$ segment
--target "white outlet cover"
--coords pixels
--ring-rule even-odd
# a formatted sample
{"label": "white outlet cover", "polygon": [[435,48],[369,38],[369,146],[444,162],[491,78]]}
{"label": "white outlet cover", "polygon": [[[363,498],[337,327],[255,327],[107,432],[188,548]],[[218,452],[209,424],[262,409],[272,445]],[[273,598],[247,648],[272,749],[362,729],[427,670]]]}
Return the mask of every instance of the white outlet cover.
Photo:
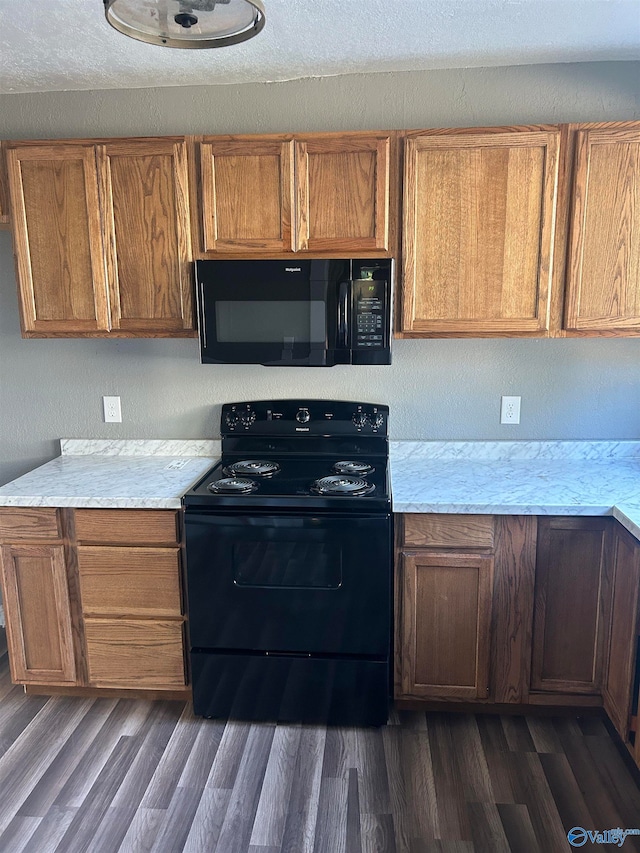
{"label": "white outlet cover", "polygon": [[503,396],[501,399],[501,424],[520,424],[521,396]]}

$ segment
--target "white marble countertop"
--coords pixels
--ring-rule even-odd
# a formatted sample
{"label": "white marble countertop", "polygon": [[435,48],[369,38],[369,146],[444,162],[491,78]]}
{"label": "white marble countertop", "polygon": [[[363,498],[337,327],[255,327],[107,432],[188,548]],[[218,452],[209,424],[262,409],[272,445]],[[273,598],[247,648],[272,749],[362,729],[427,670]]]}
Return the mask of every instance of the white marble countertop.
{"label": "white marble countertop", "polygon": [[[575,515],[612,515],[640,540],[640,442],[555,441],[535,442],[428,442],[392,441],[390,446],[393,504],[394,512],[493,514]],[[61,456],[0,488],[0,506],[52,506],[150,508],[180,508],[182,495],[216,462],[220,454],[220,441],[61,440]]]}
{"label": "white marble countertop", "polygon": [[494,514],[570,515],[613,515],[634,535],[640,539],[640,442],[408,442],[391,442],[391,461],[393,508],[395,512]]}
{"label": "white marble countertop", "polygon": [[88,508],[133,508],[180,509],[182,495],[216,462],[220,454],[220,441],[151,441],[135,440],[103,441],[61,440],[62,455],[0,488],[0,506],[50,506]]}

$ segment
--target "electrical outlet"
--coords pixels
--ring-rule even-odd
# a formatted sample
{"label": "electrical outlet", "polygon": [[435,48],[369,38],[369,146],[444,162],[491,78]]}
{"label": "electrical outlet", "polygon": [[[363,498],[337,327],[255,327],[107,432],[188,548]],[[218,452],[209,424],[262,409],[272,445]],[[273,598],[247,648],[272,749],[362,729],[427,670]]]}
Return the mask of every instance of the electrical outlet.
{"label": "electrical outlet", "polygon": [[104,423],[122,423],[122,420],[120,396],[103,396]]}
{"label": "electrical outlet", "polygon": [[520,420],[521,396],[501,396],[501,424],[519,424]]}

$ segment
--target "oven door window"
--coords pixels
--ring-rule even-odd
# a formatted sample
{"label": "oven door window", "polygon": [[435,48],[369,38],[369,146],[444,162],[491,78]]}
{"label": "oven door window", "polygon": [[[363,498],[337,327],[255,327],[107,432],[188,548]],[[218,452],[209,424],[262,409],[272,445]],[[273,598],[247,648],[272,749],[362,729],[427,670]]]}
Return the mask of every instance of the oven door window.
{"label": "oven door window", "polygon": [[283,589],[292,588],[321,589],[338,589],[342,582],[342,552],[339,543],[323,541],[316,542],[294,541],[284,542],[244,541],[233,544],[231,549],[234,583],[240,586],[262,588],[278,587]]}
{"label": "oven door window", "polygon": [[391,516],[279,515],[210,515],[198,514],[185,517],[189,632],[192,648],[306,652],[382,654],[388,646],[391,574]]}

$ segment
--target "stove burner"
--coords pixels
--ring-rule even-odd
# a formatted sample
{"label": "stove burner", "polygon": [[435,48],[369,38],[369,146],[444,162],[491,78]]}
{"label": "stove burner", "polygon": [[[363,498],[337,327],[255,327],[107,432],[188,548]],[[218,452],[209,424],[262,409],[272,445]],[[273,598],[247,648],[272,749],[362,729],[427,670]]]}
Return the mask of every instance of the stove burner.
{"label": "stove burner", "polygon": [[234,493],[247,494],[254,491],[259,487],[256,482],[246,478],[233,477],[226,478],[210,483],[208,487],[209,491],[216,493]]}
{"label": "stove burner", "polygon": [[375,486],[362,479],[348,476],[327,476],[315,481],[312,486],[311,490],[320,494],[329,495],[361,496],[371,493],[375,488]]}
{"label": "stove burner", "polygon": [[366,462],[350,461],[340,461],[334,464],[334,469],[337,473],[355,476],[362,476],[366,474],[371,473],[375,470],[373,466]]}
{"label": "stove burner", "polygon": [[225,467],[222,471],[228,476],[233,477],[237,475],[245,475],[263,477],[270,477],[280,471],[280,466],[274,462],[262,460],[241,460]]}

